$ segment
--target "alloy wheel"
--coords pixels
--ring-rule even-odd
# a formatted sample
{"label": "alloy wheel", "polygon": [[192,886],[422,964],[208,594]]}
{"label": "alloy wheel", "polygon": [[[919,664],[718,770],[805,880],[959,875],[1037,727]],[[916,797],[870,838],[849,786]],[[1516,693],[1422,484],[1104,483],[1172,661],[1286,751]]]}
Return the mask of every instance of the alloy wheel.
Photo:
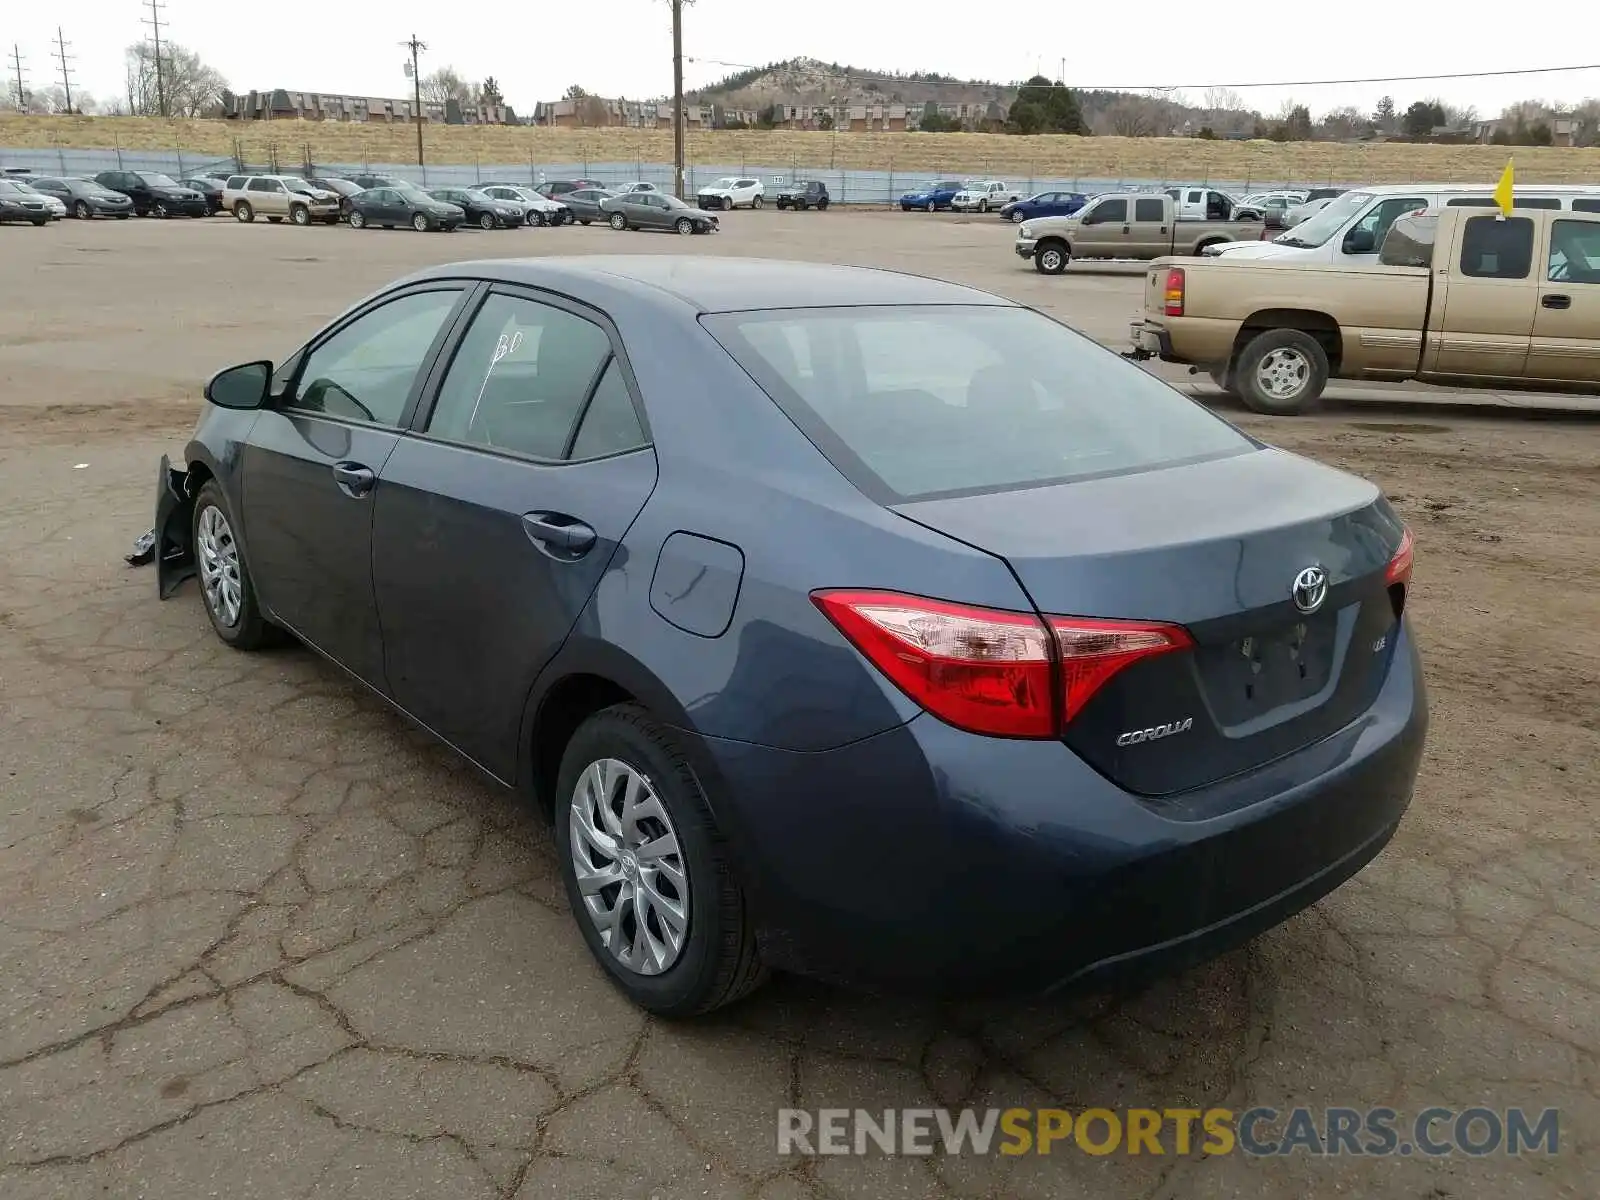
{"label": "alloy wheel", "polygon": [[689,927],[689,886],[686,863],[672,819],[648,778],[621,759],[607,758],[593,762],[582,772],[570,802],[570,854],[576,882],[582,896],[585,915],[606,951],[622,966],[640,975],[659,975],[674,965],[686,944]]}
{"label": "alloy wheel", "polygon": [[197,539],[197,556],[203,597],[207,606],[220,624],[231,629],[238,625],[242,608],[242,588],[238,547],[227,518],[220,508],[213,505],[204,509],[198,520]]}
{"label": "alloy wheel", "polygon": [[1275,400],[1290,400],[1303,391],[1311,377],[1311,366],[1305,355],[1295,348],[1283,347],[1272,350],[1261,359],[1255,370],[1256,380],[1262,391]]}

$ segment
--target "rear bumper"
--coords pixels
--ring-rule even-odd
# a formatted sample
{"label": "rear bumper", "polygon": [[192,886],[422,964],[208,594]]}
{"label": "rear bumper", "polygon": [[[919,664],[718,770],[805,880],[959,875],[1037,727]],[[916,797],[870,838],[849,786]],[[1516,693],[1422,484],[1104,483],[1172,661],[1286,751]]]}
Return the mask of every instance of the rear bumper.
{"label": "rear bumper", "polygon": [[831,752],[803,754],[707,739],[718,785],[717,816],[734,846],[769,963],[783,969],[886,990],[955,995],[1032,992],[1142,978],[1186,966],[1234,947],[1315,902],[1363,867],[1387,844],[1410,801],[1428,720],[1416,649],[1407,630],[1398,641],[1391,675],[1372,710],[1341,732],[1268,766],[1169,801],[1145,801],[1123,792],[1058,743],[1006,741],[965,734],[924,715],[894,730]]}
{"label": "rear bumper", "polygon": [[1130,349],[1124,356],[1140,361],[1155,357],[1168,361],[1172,361],[1172,348],[1170,335],[1164,327],[1148,321],[1135,321],[1130,326]]}

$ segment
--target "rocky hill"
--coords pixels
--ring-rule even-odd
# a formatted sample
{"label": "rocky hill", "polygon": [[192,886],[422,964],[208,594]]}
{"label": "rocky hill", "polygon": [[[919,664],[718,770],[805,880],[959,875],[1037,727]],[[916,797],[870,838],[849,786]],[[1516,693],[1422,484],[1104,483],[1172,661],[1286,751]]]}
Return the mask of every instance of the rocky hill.
{"label": "rocky hill", "polygon": [[819,103],[832,98],[894,102],[920,106],[930,101],[946,103],[1008,102],[1015,96],[1016,87],[987,81],[966,81],[932,72],[889,72],[859,68],[807,58],[798,58],[738,72],[689,94],[694,98],[723,104],[730,107],[757,108],[774,103]]}

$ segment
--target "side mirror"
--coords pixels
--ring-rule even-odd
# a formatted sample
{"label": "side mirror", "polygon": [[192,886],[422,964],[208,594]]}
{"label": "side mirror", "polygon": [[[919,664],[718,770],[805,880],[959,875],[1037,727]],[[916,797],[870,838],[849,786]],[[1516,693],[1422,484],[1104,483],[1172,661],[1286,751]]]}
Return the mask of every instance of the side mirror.
{"label": "side mirror", "polygon": [[264,406],[273,371],[273,363],[263,360],[232,367],[217,374],[207,383],[204,394],[207,401],[222,408],[241,410],[257,409]]}
{"label": "side mirror", "polygon": [[1359,228],[1350,231],[1345,237],[1342,244],[1343,252],[1350,254],[1359,254],[1372,253],[1376,248],[1376,239],[1373,231]]}

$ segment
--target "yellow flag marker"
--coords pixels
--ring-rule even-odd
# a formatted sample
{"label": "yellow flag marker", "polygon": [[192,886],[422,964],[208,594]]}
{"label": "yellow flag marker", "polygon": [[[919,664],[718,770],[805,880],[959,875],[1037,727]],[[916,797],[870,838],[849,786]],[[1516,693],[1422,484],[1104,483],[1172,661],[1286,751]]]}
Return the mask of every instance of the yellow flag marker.
{"label": "yellow flag marker", "polygon": [[1503,216],[1510,217],[1513,212],[1513,160],[1508,160],[1498,183],[1493,192],[1493,196]]}

